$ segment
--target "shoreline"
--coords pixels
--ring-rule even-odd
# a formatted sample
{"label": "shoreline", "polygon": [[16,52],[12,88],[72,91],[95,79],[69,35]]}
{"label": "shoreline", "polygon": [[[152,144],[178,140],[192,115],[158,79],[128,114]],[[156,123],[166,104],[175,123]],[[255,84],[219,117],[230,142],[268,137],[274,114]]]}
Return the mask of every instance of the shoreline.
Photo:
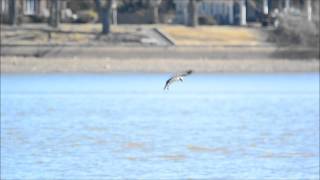
{"label": "shoreline", "polygon": [[1,74],[38,73],[169,73],[183,71],[187,69],[192,69],[199,73],[298,73],[319,72],[320,64],[319,59],[307,60],[272,59],[254,59],[242,60],[229,59],[225,60],[215,59],[190,59],[186,60],[181,58],[167,59],[152,58],[148,59],[113,59],[107,58],[103,59],[99,58],[45,58],[23,57],[7,57],[1,56]]}

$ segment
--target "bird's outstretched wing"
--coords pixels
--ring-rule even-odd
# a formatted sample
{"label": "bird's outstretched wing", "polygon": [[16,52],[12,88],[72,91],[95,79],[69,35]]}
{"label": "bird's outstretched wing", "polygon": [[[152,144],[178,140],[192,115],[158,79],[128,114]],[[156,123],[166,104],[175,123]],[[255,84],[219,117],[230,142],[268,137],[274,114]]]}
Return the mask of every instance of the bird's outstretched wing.
{"label": "bird's outstretched wing", "polygon": [[173,78],[171,78],[167,80],[164,87],[164,90],[168,90],[170,85],[173,81]]}
{"label": "bird's outstretched wing", "polygon": [[179,76],[185,76],[189,75],[193,73],[193,70],[189,70],[184,72],[183,72],[176,75],[176,77]]}

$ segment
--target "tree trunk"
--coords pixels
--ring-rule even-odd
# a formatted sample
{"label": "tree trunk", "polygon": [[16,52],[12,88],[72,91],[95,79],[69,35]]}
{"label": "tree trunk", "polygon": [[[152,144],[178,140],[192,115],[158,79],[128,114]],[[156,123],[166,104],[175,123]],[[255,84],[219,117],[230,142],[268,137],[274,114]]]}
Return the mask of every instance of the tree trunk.
{"label": "tree trunk", "polygon": [[195,27],[198,25],[198,19],[197,4],[196,0],[189,0],[188,7],[188,26]]}
{"label": "tree trunk", "polygon": [[116,0],[112,0],[111,3],[112,8],[111,6],[112,11],[111,9],[112,13],[111,11],[112,19],[112,23],[113,25],[117,25],[117,1]]}
{"label": "tree trunk", "polygon": [[49,8],[50,12],[50,15],[48,19],[48,24],[49,26],[53,26],[53,20],[54,8],[52,0],[50,3],[50,8],[49,6],[50,10]]}
{"label": "tree trunk", "polygon": [[152,17],[152,23],[156,24],[159,23],[159,7],[161,3],[162,0],[149,0],[148,3],[149,1],[149,5]]}
{"label": "tree trunk", "polygon": [[290,0],[285,0],[285,9],[284,7],[285,12],[288,12],[290,8]]}
{"label": "tree trunk", "polygon": [[229,20],[229,24],[231,25],[234,24],[234,10],[233,5],[234,7],[233,3],[230,3],[229,6],[229,13],[228,11],[229,15],[228,13]]}
{"label": "tree trunk", "polygon": [[268,15],[269,11],[269,9],[268,6],[269,8],[268,4],[268,0],[263,0],[263,13],[264,15]]}
{"label": "tree trunk", "polygon": [[305,10],[307,14],[307,17],[308,21],[312,21],[312,4],[311,0],[306,0],[305,3]]}
{"label": "tree trunk", "polygon": [[110,26],[109,15],[110,9],[106,8],[102,8],[101,11],[101,15],[102,27],[103,25],[102,30],[102,34],[109,34],[110,32]]}
{"label": "tree trunk", "polygon": [[117,25],[117,9],[113,9],[112,12],[112,21],[113,25]]}
{"label": "tree trunk", "polygon": [[50,14],[49,25],[55,28],[59,27],[60,21],[60,0],[55,0],[51,1]]}
{"label": "tree trunk", "polygon": [[55,11],[54,16],[55,16],[54,21],[54,26],[55,28],[59,27],[60,21],[60,0],[54,0]]}
{"label": "tree trunk", "polygon": [[9,1],[9,23],[12,25],[16,25],[17,23],[17,6],[16,2],[17,4],[16,0],[13,0]]}
{"label": "tree trunk", "polygon": [[101,4],[101,0],[95,0],[96,4],[96,6],[99,16],[99,18],[102,24],[102,34],[109,34],[110,32],[110,19],[109,21],[110,15],[112,4],[111,0],[105,1],[107,2],[103,5]]}
{"label": "tree trunk", "polygon": [[154,6],[152,7],[153,15],[153,23],[155,24],[159,23],[159,7],[158,6]]}
{"label": "tree trunk", "polygon": [[277,6],[278,10],[281,12],[283,8],[283,1],[281,1],[279,0],[278,2],[278,6],[277,4],[278,8]]}
{"label": "tree trunk", "polygon": [[246,4],[245,0],[240,0],[240,25],[244,26],[245,25],[247,24],[246,19]]}

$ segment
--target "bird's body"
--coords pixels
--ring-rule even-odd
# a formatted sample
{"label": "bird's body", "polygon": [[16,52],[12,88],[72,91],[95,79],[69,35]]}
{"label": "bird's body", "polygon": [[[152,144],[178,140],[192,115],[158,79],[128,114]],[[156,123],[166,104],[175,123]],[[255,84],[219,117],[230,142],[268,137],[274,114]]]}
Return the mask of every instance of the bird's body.
{"label": "bird's body", "polygon": [[174,82],[179,81],[183,82],[184,78],[183,80],[183,77],[191,74],[192,73],[194,72],[192,70],[188,70],[188,71],[178,74],[174,76],[167,80],[165,86],[164,85],[164,90],[169,90],[169,86]]}

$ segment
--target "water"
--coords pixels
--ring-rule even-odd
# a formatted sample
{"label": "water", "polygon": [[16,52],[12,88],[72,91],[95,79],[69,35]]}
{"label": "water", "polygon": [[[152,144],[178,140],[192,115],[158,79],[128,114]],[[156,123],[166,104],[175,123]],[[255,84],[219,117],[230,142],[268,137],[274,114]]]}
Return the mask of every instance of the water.
{"label": "water", "polygon": [[15,179],[19,178],[30,179],[115,179],[130,178],[148,179],[152,178],[161,179],[210,179],[214,178],[233,179],[319,179],[319,73],[309,74],[235,74],[215,75],[196,74],[186,78],[184,83],[175,83],[167,93],[162,90],[167,74],[77,74],[67,75],[63,74],[33,75],[1,75],[1,179]]}

